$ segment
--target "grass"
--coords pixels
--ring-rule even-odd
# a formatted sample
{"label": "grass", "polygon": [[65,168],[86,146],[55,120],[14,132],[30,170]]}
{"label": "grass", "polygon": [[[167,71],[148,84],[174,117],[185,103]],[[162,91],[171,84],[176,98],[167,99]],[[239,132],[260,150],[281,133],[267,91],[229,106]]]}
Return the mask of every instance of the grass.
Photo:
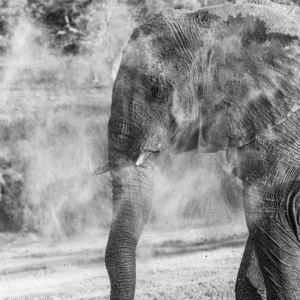
{"label": "grass", "polygon": [[211,251],[206,251],[189,254],[184,255],[152,259],[141,264],[138,269],[139,273],[139,278],[137,282],[137,299],[176,299],[180,300],[187,299],[234,299],[234,290],[235,280],[241,255],[241,247],[233,248],[222,248]]}
{"label": "grass", "polygon": [[[201,228],[166,229],[162,227],[158,229],[149,228],[145,231],[138,247],[136,299],[184,300],[189,299],[233,299],[235,281],[247,234],[243,224],[225,224],[217,226]],[[109,282],[104,263],[104,252],[108,231],[94,233],[60,242],[56,242],[49,240],[41,240],[33,236],[22,237],[18,235],[0,236],[1,245],[0,258],[1,262],[0,271],[0,279],[1,295],[6,300],[11,300],[17,297],[30,297],[56,299],[82,299],[109,300]]]}

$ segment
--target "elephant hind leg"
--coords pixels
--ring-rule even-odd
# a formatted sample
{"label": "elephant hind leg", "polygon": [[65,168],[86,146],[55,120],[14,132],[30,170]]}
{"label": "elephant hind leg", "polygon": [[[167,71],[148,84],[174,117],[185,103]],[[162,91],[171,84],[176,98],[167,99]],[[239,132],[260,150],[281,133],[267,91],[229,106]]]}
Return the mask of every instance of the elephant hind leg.
{"label": "elephant hind leg", "polygon": [[265,284],[264,286],[263,276],[258,264],[258,261],[255,253],[254,244],[254,237],[251,233],[247,241],[242,260],[238,274],[237,279],[235,290],[236,300],[262,300],[266,299]]}

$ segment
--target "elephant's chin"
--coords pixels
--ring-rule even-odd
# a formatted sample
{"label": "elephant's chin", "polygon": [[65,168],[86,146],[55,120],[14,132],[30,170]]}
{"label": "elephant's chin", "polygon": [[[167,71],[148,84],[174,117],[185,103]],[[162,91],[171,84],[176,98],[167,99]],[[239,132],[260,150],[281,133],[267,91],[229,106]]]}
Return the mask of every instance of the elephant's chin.
{"label": "elephant's chin", "polygon": [[206,144],[208,145],[199,145],[198,148],[200,152],[205,153],[217,153],[217,152],[225,150],[226,149],[221,148],[216,145]]}
{"label": "elephant's chin", "polygon": [[205,153],[215,153],[219,151],[225,151],[228,147],[228,143],[229,145],[227,138],[225,137],[220,138],[218,133],[214,133],[214,129],[209,128],[201,128],[199,133],[198,144],[198,148],[200,152]]}
{"label": "elephant's chin", "polygon": [[254,170],[256,165],[257,167],[260,163],[260,156],[252,142],[241,147],[235,148],[226,148],[226,156],[227,160],[230,164],[232,173],[240,179],[246,184],[251,181],[253,183],[256,179],[257,175]]}

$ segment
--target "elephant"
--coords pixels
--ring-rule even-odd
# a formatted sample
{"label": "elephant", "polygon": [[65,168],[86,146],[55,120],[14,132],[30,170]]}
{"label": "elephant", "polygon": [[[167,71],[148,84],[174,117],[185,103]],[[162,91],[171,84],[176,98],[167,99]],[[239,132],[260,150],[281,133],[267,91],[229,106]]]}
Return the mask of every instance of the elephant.
{"label": "elephant", "polygon": [[108,164],[96,171],[100,173],[109,171],[112,179],[113,215],[105,256],[105,262],[111,285],[110,299],[134,300],[136,280],[136,248],[149,214],[153,193],[153,170],[159,154],[167,150],[179,153],[195,150],[205,153],[224,151],[234,174],[243,181],[243,200],[247,226],[249,233],[237,278],[235,291],[237,299],[300,299],[300,103],[300,8],[275,4],[267,0],[250,0],[242,3],[208,7],[197,10],[169,10],[142,24],[134,30],[124,51],[112,93],[111,115],[108,124]]}

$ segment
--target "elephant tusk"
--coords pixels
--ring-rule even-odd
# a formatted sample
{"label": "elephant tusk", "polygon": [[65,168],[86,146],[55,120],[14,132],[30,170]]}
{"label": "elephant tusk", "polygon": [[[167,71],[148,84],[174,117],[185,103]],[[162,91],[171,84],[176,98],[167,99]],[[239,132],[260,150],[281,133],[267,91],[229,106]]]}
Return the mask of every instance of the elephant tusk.
{"label": "elephant tusk", "polygon": [[136,166],[142,165],[148,156],[149,156],[150,152],[144,152],[140,154],[136,162]]}
{"label": "elephant tusk", "polygon": [[109,162],[103,166],[101,166],[95,169],[92,173],[92,175],[96,175],[94,176],[106,173],[109,171],[110,171],[111,167],[110,163]]}

